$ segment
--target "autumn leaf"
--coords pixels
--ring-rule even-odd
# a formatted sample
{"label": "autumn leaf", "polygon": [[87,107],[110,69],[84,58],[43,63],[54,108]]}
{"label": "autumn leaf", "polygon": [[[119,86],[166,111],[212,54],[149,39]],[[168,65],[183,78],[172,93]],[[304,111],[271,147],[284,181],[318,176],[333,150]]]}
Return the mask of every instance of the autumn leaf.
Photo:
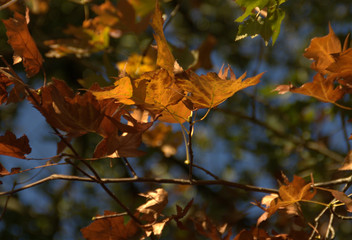
{"label": "autumn leaf", "polygon": [[331,193],[331,195],[339,201],[345,204],[346,209],[348,212],[352,212],[352,199],[343,192],[337,190],[325,188],[317,187],[315,188],[317,189],[329,192]]}
{"label": "autumn leaf", "polygon": [[313,82],[303,84],[301,87],[297,88],[290,85],[280,85],[276,87],[273,91],[278,91],[279,94],[284,94],[288,92],[298,93],[304,95],[311,96],[321,101],[326,102],[334,103],[345,95],[345,91],[339,86],[335,87],[332,81],[324,77],[321,73],[317,73],[313,78]]}
{"label": "autumn leaf", "polygon": [[266,209],[269,214],[268,218],[269,217],[273,214],[280,208],[284,208],[289,206],[290,205],[295,204],[301,201],[308,200],[312,199],[315,195],[316,194],[316,190],[311,188],[311,183],[306,184],[303,178],[296,176],[295,175],[293,181],[283,185],[279,188],[279,197],[276,198],[271,201],[270,204],[269,208]]}
{"label": "autumn leaf", "polygon": [[332,54],[341,53],[341,43],[339,39],[335,34],[329,23],[329,34],[323,37],[317,37],[312,39],[309,47],[305,49],[304,57],[315,61],[311,64],[311,68],[324,75],[330,73],[325,69],[334,62],[334,58]]}
{"label": "autumn leaf", "polygon": [[143,102],[142,107],[150,111],[159,113],[160,112],[170,105],[174,105],[178,103],[183,97],[183,91],[178,87],[173,78],[165,69],[160,69],[153,72],[144,73],[140,78],[147,81],[146,91],[146,95],[144,103]]}
{"label": "autumn leaf", "polygon": [[141,156],[146,153],[138,149],[141,144],[141,133],[127,133],[129,134],[124,134],[120,136],[116,135],[110,135],[106,138],[102,139],[96,147],[94,153],[94,158],[100,158],[107,157],[111,158],[126,157],[137,157]]}
{"label": "autumn leaf", "polygon": [[29,32],[25,16],[22,15],[15,11],[14,17],[3,21],[6,28],[6,34],[8,37],[8,42],[14,50],[14,64],[18,63],[22,61],[26,72],[28,77],[32,77],[38,73],[42,67],[43,59],[36,45]]}
{"label": "autumn leaf", "polygon": [[168,193],[164,189],[160,188],[148,192],[143,194],[138,194],[148,199],[146,203],[140,206],[136,209],[139,212],[143,214],[142,219],[151,222],[155,221],[160,215],[162,211],[166,206],[168,202]]}
{"label": "autumn leaf", "polygon": [[94,89],[96,90],[89,90],[97,99],[98,100],[108,99],[112,98],[124,104],[131,105],[135,103],[131,98],[132,98],[133,94],[133,88],[130,77],[125,76],[127,77],[123,77],[116,80],[113,87],[107,87],[103,89],[97,90],[97,88]]}
{"label": "autumn leaf", "polygon": [[327,78],[332,81],[337,80],[340,84],[349,88],[352,88],[352,69],[351,71],[352,63],[352,49],[350,48],[345,51],[333,57],[335,61],[328,66],[327,69],[330,73]]}
{"label": "autumn leaf", "polygon": [[23,137],[17,138],[12,132],[8,131],[7,130],[4,136],[0,136],[0,155],[4,155],[23,159],[27,159],[25,155],[30,153],[31,152],[31,148],[29,145],[29,141],[26,135],[21,136]]}
{"label": "autumn leaf", "polygon": [[[220,70],[219,74],[211,72],[204,75],[199,76],[191,70],[186,71],[176,75],[176,84],[187,93],[186,95],[189,100],[193,103],[194,108],[198,109],[203,108],[213,108],[223,102],[237,92],[241,90],[250,86],[256,85],[263,74],[263,73],[257,75],[253,77],[245,79],[247,73],[244,73],[241,77],[237,78],[230,68],[226,68],[224,71]],[[230,70],[231,76],[229,80],[226,79],[228,70]]]}
{"label": "autumn leaf", "polygon": [[227,223],[219,225],[214,223],[206,214],[205,212],[201,211],[196,214],[196,216],[191,218],[191,219],[194,224],[196,231],[200,234],[212,240],[222,240],[222,235],[226,232],[227,228]]}
{"label": "autumn leaf", "polygon": [[167,70],[170,76],[173,76],[174,66],[175,60],[170,50],[163,32],[163,23],[162,14],[159,8],[158,0],[157,2],[156,0],[156,5],[154,13],[152,17],[151,25],[155,33],[154,36],[158,48],[157,51],[158,52],[157,57],[157,64],[158,66]]}
{"label": "autumn leaf", "polygon": [[126,71],[129,76],[133,78],[137,78],[144,73],[156,70],[156,50],[153,48],[149,48],[146,55],[144,56],[136,54],[132,54],[127,60],[128,61],[122,61],[117,63],[118,68],[121,72]]}
{"label": "autumn leaf", "polygon": [[[116,217],[109,217],[101,219],[96,220],[86,227],[81,229],[84,238],[88,240],[100,240],[105,239],[124,240],[128,240],[133,238],[138,233],[139,229],[138,225],[131,219],[125,225],[123,216],[118,216]],[[115,212],[105,211],[103,216],[107,216],[111,215],[116,214]]]}
{"label": "autumn leaf", "polygon": [[[3,177],[4,176],[16,174],[20,172],[20,168],[12,168],[10,173],[0,162],[0,177]],[[1,180],[0,183],[1,184],[2,184]]]}
{"label": "autumn leaf", "polygon": [[[36,102],[30,98],[29,98],[32,103],[45,117],[48,123],[52,126],[73,135],[78,136],[82,135],[88,132],[96,132],[99,127],[101,122],[104,117],[104,109],[90,92],[88,92],[82,95],[73,93],[72,89],[67,86],[63,81],[54,79],[53,83],[41,88],[40,95],[33,91],[33,95],[36,99]],[[38,107],[37,102],[41,103]]]}
{"label": "autumn leaf", "polygon": [[8,98],[8,96],[7,87],[13,84],[13,82],[6,76],[2,73],[0,73],[0,105],[7,102]]}

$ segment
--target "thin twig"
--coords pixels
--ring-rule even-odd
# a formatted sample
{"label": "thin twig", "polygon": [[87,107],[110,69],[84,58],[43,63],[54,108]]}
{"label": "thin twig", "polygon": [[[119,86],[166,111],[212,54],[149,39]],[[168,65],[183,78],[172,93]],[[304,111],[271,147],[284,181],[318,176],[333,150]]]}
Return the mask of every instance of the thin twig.
{"label": "thin twig", "polygon": [[351,148],[349,138],[347,131],[346,123],[345,120],[345,116],[344,111],[340,111],[341,124],[342,124],[343,133],[346,145],[348,152],[352,149]]}
{"label": "thin twig", "polygon": [[135,178],[137,178],[138,177],[136,173],[130,164],[126,157],[121,157],[121,158],[124,162],[127,167]]}
{"label": "thin twig", "polygon": [[[241,189],[247,191],[259,192],[268,193],[278,193],[278,189],[272,189],[255,186],[222,180],[194,180],[191,182],[187,179],[175,179],[153,178],[149,178],[141,177],[139,178],[103,178],[99,179],[99,183],[131,183],[135,182],[152,183],[157,183],[185,185],[219,185]],[[0,196],[8,195],[11,194],[28,189],[46,182],[54,180],[82,181],[85,182],[97,182],[96,178],[92,176],[88,177],[83,177],[67,175],[57,174],[53,174],[49,176],[32,183],[16,189],[10,191],[4,192],[0,192]]]}
{"label": "thin twig", "polygon": [[96,220],[115,217],[125,216],[129,214],[126,212],[122,213],[118,213],[109,215],[105,215],[101,216],[93,217],[92,220]]}
{"label": "thin twig", "polygon": [[17,2],[19,0],[12,0],[0,6],[0,11],[4,9]]}
{"label": "thin twig", "polygon": [[336,213],[335,209],[336,207],[335,205],[331,205],[330,208],[331,213],[338,218],[344,220],[352,220],[352,216],[344,216],[337,213]]}
{"label": "thin twig", "polygon": [[[3,210],[0,216],[0,221],[2,220],[7,208],[8,203],[10,199],[12,196],[12,194],[9,194],[6,199]],[[13,191],[16,185],[16,181],[13,185],[12,190]]]}
{"label": "thin twig", "polygon": [[214,179],[219,180],[220,180],[220,178],[214,174],[212,173],[208,170],[202,167],[195,164],[193,164],[193,167],[197,168],[203,171],[207,174],[213,177]]}
{"label": "thin twig", "polygon": [[188,140],[187,146],[188,150],[188,154],[189,154],[188,158],[189,162],[189,181],[192,181],[193,177],[193,156],[192,141],[193,131],[194,129],[193,114],[191,114],[188,121],[189,125]]}

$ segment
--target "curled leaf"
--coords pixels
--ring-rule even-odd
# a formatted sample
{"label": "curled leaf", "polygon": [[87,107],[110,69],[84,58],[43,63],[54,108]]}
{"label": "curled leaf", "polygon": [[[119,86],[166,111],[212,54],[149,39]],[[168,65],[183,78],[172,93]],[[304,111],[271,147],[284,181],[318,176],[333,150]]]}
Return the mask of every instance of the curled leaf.
{"label": "curled leaf", "polygon": [[18,158],[25,159],[25,155],[30,153],[31,152],[31,148],[29,145],[29,141],[26,135],[24,135],[20,138],[16,138],[15,134],[7,130],[4,136],[0,136],[0,155],[5,155]]}

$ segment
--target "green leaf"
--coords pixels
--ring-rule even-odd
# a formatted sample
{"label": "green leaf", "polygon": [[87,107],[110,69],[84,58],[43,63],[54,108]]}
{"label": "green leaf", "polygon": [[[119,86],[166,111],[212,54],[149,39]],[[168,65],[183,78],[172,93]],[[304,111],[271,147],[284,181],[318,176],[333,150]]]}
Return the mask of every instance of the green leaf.
{"label": "green leaf", "polygon": [[245,19],[252,14],[252,10],[257,7],[258,7],[261,9],[262,9],[269,4],[270,0],[236,0],[236,3],[240,6],[244,8],[245,8],[245,12],[240,17],[235,20],[235,22],[243,22],[244,20]]}

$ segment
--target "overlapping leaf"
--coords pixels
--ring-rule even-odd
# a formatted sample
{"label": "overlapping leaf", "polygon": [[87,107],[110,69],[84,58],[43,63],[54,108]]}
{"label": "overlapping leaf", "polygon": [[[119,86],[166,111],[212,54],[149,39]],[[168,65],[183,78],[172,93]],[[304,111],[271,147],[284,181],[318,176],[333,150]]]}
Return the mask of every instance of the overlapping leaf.
{"label": "overlapping leaf", "polygon": [[25,16],[22,15],[15,11],[14,17],[3,21],[6,28],[6,34],[8,37],[8,42],[14,50],[14,64],[18,63],[22,61],[26,72],[28,77],[32,77],[37,74],[40,70],[43,63],[43,59],[34,41],[29,32]]}
{"label": "overlapping leaf", "polygon": [[317,37],[312,39],[309,47],[305,49],[304,57],[315,61],[310,65],[312,69],[323,74],[327,74],[330,72],[325,69],[334,62],[334,58],[332,54],[340,53],[342,49],[341,48],[341,43],[329,24],[329,34],[323,37]]}
{"label": "overlapping leaf", "polygon": [[[245,79],[247,73],[244,73],[241,77],[237,78],[230,68],[227,68],[223,73],[221,69],[220,74],[212,73],[212,72],[205,75],[198,75],[192,71],[188,70],[176,75],[176,81],[177,85],[187,93],[187,97],[193,104],[194,108],[198,109],[203,108],[213,108],[223,102],[237,92],[245,88],[258,84],[263,73],[257,75],[253,77]],[[231,76],[229,80],[226,79],[228,70],[230,70]]]}
{"label": "overlapping leaf", "polygon": [[340,86],[335,87],[333,81],[324,77],[321,73],[317,73],[314,77],[312,82],[303,84],[301,87],[297,88],[291,85],[280,85],[273,91],[278,91],[279,94],[284,94],[288,92],[298,93],[316,98],[321,101],[326,102],[334,103],[340,99],[344,96],[345,92]]}
{"label": "overlapping leaf", "polygon": [[311,200],[315,195],[316,194],[316,190],[311,188],[311,183],[306,183],[303,178],[296,176],[294,176],[293,182],[289,182],[279,188],[279,197],[275,198],[270,202],[270,206],[266,210],[269,214],[268,218],[269,217],[273,214],[280,208],[284,208],[297,203],[301,201],[307,200]]}
{"label": "overlapping leaf", "polygon": [[9,131],[6,131],[5,135],[1,136],[0,137],[0,155],[4,155],[18,158],[25,159],[26,157],[25,155],[30,153],[31,152],[31,148],[29,145],[29,141],[26,135],[24,135],[20,138],[16,138],[15,134]]}

